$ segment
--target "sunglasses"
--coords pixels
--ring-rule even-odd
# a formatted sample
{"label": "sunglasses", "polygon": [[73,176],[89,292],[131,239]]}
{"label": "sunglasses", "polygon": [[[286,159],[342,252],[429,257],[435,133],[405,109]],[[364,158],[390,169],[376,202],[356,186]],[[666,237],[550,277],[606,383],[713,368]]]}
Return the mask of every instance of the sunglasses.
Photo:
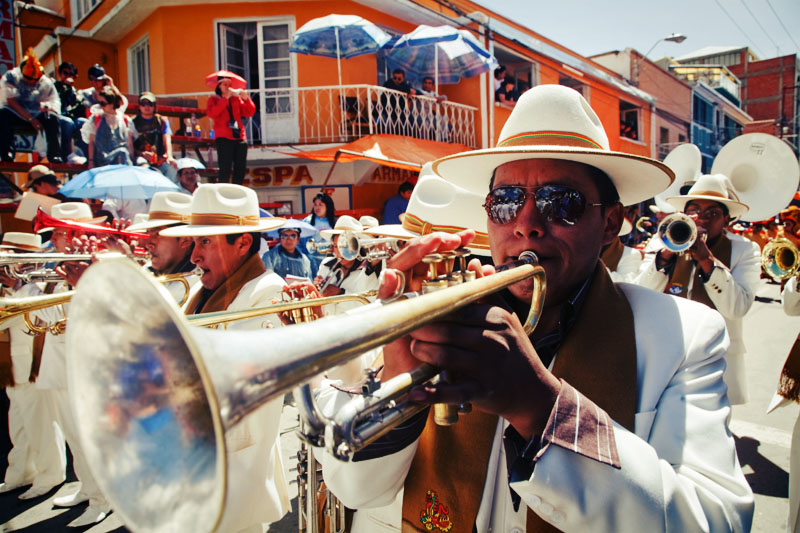
{"label": "sunglasses", "polygon": [[153,107],[154,105],[154,103],[149,101],[140,101],[139,104],[139,106],[144,107]]}
{"label": "sunglasses", "polygon": [[294,233],[285,233],[285,232],[280,234],[280,238],[283,239],[287,239],[291,240],[296,239],[298,238],[298,234]]}
{"label": "sunglasses", "polygon": [[691,217],[696,217],[699,219],[703,219],[713,221],[723,217],[725,215],[724,211],[720,208],[716,207],[712,207],[702,211],[698,207],[692,206],[685,208],[685,214]]}
{"label": "sunglasses", "polygon": [[496,188],[490,191],[483,205],[490,220],[496,224],[507,224],[516,220],[523,208],[529,196],[533,197],[538,211],[550,222],[570,226],[574,225],[589,206],[594,207],[602,206],[602,203],[588,203],[583,193],[570,187],[557,185],[549,185],[540,187],[506,186]]}

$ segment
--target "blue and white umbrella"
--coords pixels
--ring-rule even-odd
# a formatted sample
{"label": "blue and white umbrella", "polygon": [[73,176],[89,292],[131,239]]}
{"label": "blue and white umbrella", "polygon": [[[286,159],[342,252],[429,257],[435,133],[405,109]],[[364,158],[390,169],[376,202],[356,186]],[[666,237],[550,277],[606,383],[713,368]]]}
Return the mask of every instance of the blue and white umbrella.
{"label": "blue and white umbrella", "polygon": [[400,37],[388,52],[386,59],[391,68],[401,68],[409,74],[418,78],[429,76],[435,80],[437,94],[439,83],[450,84],[457,83],[462,78],[475,76],[498,67],[497,61],[469,31],[446,26],[433,27],[425,25],[420,25],[410,33]]}
{"label": "blue and white umbrella", "polygon": [[301,220],[295,219],[287,219],[285,224],[275,230],[268,232],[267,235],[271,238],[279,238],[280,231],[287,229],[291,229],[295,230],[299,233],[299,237],[302,238],[313,236],[317,233],[317,229],[313,226]]}
{"label": "blue and white umbrella", "polygon": [[178,186],[158,171],[138,166],[124,165],[108,165],[91,169],[78,174],[58,191],[69,198],[81,198],[104,199],[108,197],[123,199],[150,199],[158,191],[179,191]]}
{"label": "blue and white umbrella", "polygon": [[339,85],[342,86],[341,71],[341,57],[348,58],[376,51],[383,47],[391,39],[390,35],[371,22],[354,15],[338,15],[334,14],[310,20],[295,32],[288,51],[299,53],[337,58]]}

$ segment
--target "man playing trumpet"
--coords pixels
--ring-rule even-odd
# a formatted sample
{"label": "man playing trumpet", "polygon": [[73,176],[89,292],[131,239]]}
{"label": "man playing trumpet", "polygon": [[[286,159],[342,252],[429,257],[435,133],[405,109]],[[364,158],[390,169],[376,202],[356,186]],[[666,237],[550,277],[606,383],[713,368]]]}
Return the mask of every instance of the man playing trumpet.
{"label": "man playing trumpet", "polygon": [[747,395],[744,361],[745,348],[743,340],[742,319],[753,303],[761,272],[759,248],[757,244],[738,235],[725,231],[731,221],[747,212],[749,206],[738,201],[727,177],[716,174],[701,176],[685,195],[667,198],[669,203],[692,218],[697,226],[698,237],[688,251],[686,260],[663,247],[645,260],[636,283],[646,287],[698,301],[718,311],[725,319],[730,341],[726,357],[725,381],[728,387],[728,397],[732,405],[746,403]]}
{"label": "man playing trumpet", "polygon": [[[495,264],[507,263],[529,249],[535,252],[548,277],[544,308],[531,338],[523,331],[518,315],[526,316],[533,296],[533,282],[515,284],[503,295],[454,313],[444,321],[421,328],[384,348],[383,380],[407,371],[424,362],[449,370],[448,383],[415,388],[409,398],[420,403],[472,403],[473,411],[453,426],[438,427],[424,414],[416,416],[357,454],[353,462],[340,464],[327,455],[323,464],[326,484],[345,505],[356,509],[352,531],[533,531],[559,529],[568,531],[749,530],[754,498],[738,465],[734,445],[725,425],[729,407],[721,375],[728,342],[722,319],[706,307],[627,284],[613,284],[599,259],[601,248],[618,236],[624,205],[644,200],[665,189],[675,177],[667,167],[650,159],[610,151],[601,123],[582,96],[570,88],[544,85],[529,90],[520,99],[502,131],[497,148],[456,154],[433,163],[435,172],[465,188],[485,193],[489,243]],[[397,287],[394,269],[404,271],[413,291],[424,277],[426,254],[469,245],[473,231],[453,235],[436,233],[414,240],[389,261],[381,291],[384,297]],[[345,392],[336,392],[323,402],[330,411]],[[490,275],[494,268],[486,266],[480,273]]]}

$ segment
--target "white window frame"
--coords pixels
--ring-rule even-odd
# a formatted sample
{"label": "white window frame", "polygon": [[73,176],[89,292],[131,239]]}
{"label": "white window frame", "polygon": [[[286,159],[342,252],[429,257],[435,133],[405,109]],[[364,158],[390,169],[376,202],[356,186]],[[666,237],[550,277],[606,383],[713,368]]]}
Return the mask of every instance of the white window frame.
{"label": "white window frame", "polygon": [[103,0],[70,0],[71,16],[73,27],[86,18],[101,4]]}
{"label": "white window frame", "polygon": [[[149,35],[146,34],[127,49],[128,81],[129,92],[133,94],[138,94],[144,91],[150,91],[151,87],[149,41]],[[136,61],[136,58],[139,53],[141,48],[144,48],[144,52],[146,57],[146,66],[144,74],[144,79],[140,79]]]}
{"label": "white window frame", "polygon": [[623,110],[621,105],[620,106],[620,125],[623,120],[623,114],[635,114],[635,117],[637,138],[635,139],[625,136],[620,133],[619,138],[626,141],[641,144],[645,144],[642,120],[642,107],[624,100],[620,100],[620,104],[621,104],[624,103],[628,105],[628,109]]}

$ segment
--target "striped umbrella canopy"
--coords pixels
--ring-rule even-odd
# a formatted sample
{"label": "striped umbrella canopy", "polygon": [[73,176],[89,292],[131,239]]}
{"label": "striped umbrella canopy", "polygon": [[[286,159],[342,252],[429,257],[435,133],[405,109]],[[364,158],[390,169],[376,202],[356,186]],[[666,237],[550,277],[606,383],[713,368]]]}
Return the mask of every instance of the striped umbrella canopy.
{"label": "striped umbrella canopy", "polygon": [[340,15],[334,14],[310,20],[295,32],[288,51],[299,53],[336,58],[338,63],[339,84],[341,87],[341,57],[348,58],[377,51],[390,41],[391,36],[373,23],[356,15]]}
{"label": "striped umbrella canopy", "polygon": [[498,67],[498,62],[469,31],[446,26],[433,27],[421,24],[415,30],[399,38],[389,51],[386,58],[391,68],[401,68],[408,74],[420,78],[429,76],[434,78],[437,94],[439,83],[448,84],[457,83],[461,78],[472,77]]}

